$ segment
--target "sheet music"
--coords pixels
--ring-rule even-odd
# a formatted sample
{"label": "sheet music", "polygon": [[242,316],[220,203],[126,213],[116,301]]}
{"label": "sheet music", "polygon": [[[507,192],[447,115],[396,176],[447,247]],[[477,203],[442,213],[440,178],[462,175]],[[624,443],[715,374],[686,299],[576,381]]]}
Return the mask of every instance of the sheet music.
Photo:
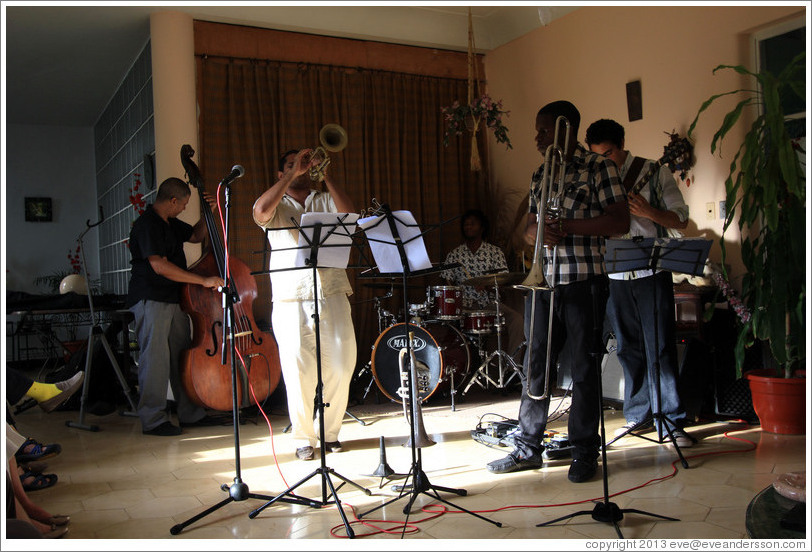
{"label": "sheet music", "polygon": [[297,256],[296,254],[295,266],[301,267],[308,266],[307,262],[311,255],[310,244],[307,239],[312,240],[315,228],[313,226],[318,223],[323,224],[320,234],[317,263],[318,267],[347,268],[352,241],[352,235],[355,231],[358,214],[354,213],[335,213],[313,212],[311,213],[303,213],[300,224],[302,228],[299,234]]}
{"label": "sheet music", "polygon": [[[403,272],[404,267],[390,227],[384,216],[372,216],[358,220],[358,224],[366,233],[379,273],[396,273]],[[410,211],[396,211],[392,212],[399,237],[403,243],[410,271],[414,271],[432,268],[432,264],[430,260],[419,228],[414,217]]]}

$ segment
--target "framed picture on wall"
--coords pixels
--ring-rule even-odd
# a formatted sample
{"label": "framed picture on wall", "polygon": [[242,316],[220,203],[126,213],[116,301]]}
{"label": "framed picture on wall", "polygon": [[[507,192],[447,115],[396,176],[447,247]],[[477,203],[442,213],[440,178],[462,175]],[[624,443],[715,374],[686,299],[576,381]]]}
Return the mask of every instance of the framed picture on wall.
{"label": "framed picture on wall", "polygon": [[25,207],[25,221],[36,222],[52,222],[52,199],[49,197],[24,197]]}

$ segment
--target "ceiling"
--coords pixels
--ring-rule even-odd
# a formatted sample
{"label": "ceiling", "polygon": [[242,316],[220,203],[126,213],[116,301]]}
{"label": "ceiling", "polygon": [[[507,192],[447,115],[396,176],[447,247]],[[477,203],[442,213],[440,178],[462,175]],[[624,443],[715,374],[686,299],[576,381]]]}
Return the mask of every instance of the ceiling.
{"label": "ceiling", "polygon": [[[157,5],[121,6],[17,5],[4,1],[4,49],[6,53],[4,98],[8,123],[62,126],[93,126],[148,39],[150,13],[169,10],[186,12],[201,20],[333,36],[463,51],[468,48],[468,7],[432,5],[386,6],[281,6],[273,4],[245,6],[163,6]],[[530,5],[471,6],[476,51],[487,52],[572,11],[577,7]]]}

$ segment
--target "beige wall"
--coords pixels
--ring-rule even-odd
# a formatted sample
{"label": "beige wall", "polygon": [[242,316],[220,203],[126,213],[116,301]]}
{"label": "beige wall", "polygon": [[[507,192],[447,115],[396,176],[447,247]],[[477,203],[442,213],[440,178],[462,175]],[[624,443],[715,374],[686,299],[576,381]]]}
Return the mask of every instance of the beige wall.
{"label": "beige wall", "polygon": [[[669,138],[663,132],[675,130],[684,135],[702,103],[713,94],[737,88],[742,84],[733,71],[711,72],[718,64],[751,64],[749,35],[755,30],[793,16],[804,15],[804,7],[584,7],[487,54],[485,61],[489,92],[511,112],[507,122],[514,150],[506,150],[491,139],[491,177],[501,196],[510,198],[499,221],[511,221],[521,199],[528,191],[530,175],[541,161],[533,143],[535,114],[546,103],[561,99],[571,100],[580,110],[582,118],[578,138],[583,144],[586,127],[599,118],[613,118],[626,128],[626,147],[635,154],[659,159]],[[690,187],[679,184],[692,213],[686,236],[702,236],[714,241],[709,258],[720,261],[719,243],[723,223],[718,214],[718,202],[724,199],[724,182],[731,159],[738,147],[735,138],[725,141],[721,157],[710,154],[710,141],[731,103],[704,113],[695,133],[696,162]],[[626,82],[641,80],[643,119],[629,123],[626,101]],[[741,275],[737,228],[730,228],[726,237],[734,278]],[[704,210],[707,202],[716,204],[717,218],[708,221]]]}

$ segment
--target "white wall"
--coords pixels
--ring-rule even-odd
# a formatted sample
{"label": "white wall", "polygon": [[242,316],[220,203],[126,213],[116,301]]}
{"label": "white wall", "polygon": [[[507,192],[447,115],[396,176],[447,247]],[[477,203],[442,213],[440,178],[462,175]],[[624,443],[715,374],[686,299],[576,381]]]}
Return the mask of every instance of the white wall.
{"label": "white wall", "polygon": [[[6,290],[34,293],[48,293],[47,288],[34,286],[33,280],[38,276],[71,269],[67,253],[75,251],[79,234],[87,228],[86,221],[98,222],[92,128],[21,125],[8,125],[6,129],[6,197],[4,208],[5,234]],[[52,197],[53,222],[26,222],[24,215],[24,197]],[[97,230],[89,230],[83,239],[86,258],[91,279],[98,279],[99,270]]]}

